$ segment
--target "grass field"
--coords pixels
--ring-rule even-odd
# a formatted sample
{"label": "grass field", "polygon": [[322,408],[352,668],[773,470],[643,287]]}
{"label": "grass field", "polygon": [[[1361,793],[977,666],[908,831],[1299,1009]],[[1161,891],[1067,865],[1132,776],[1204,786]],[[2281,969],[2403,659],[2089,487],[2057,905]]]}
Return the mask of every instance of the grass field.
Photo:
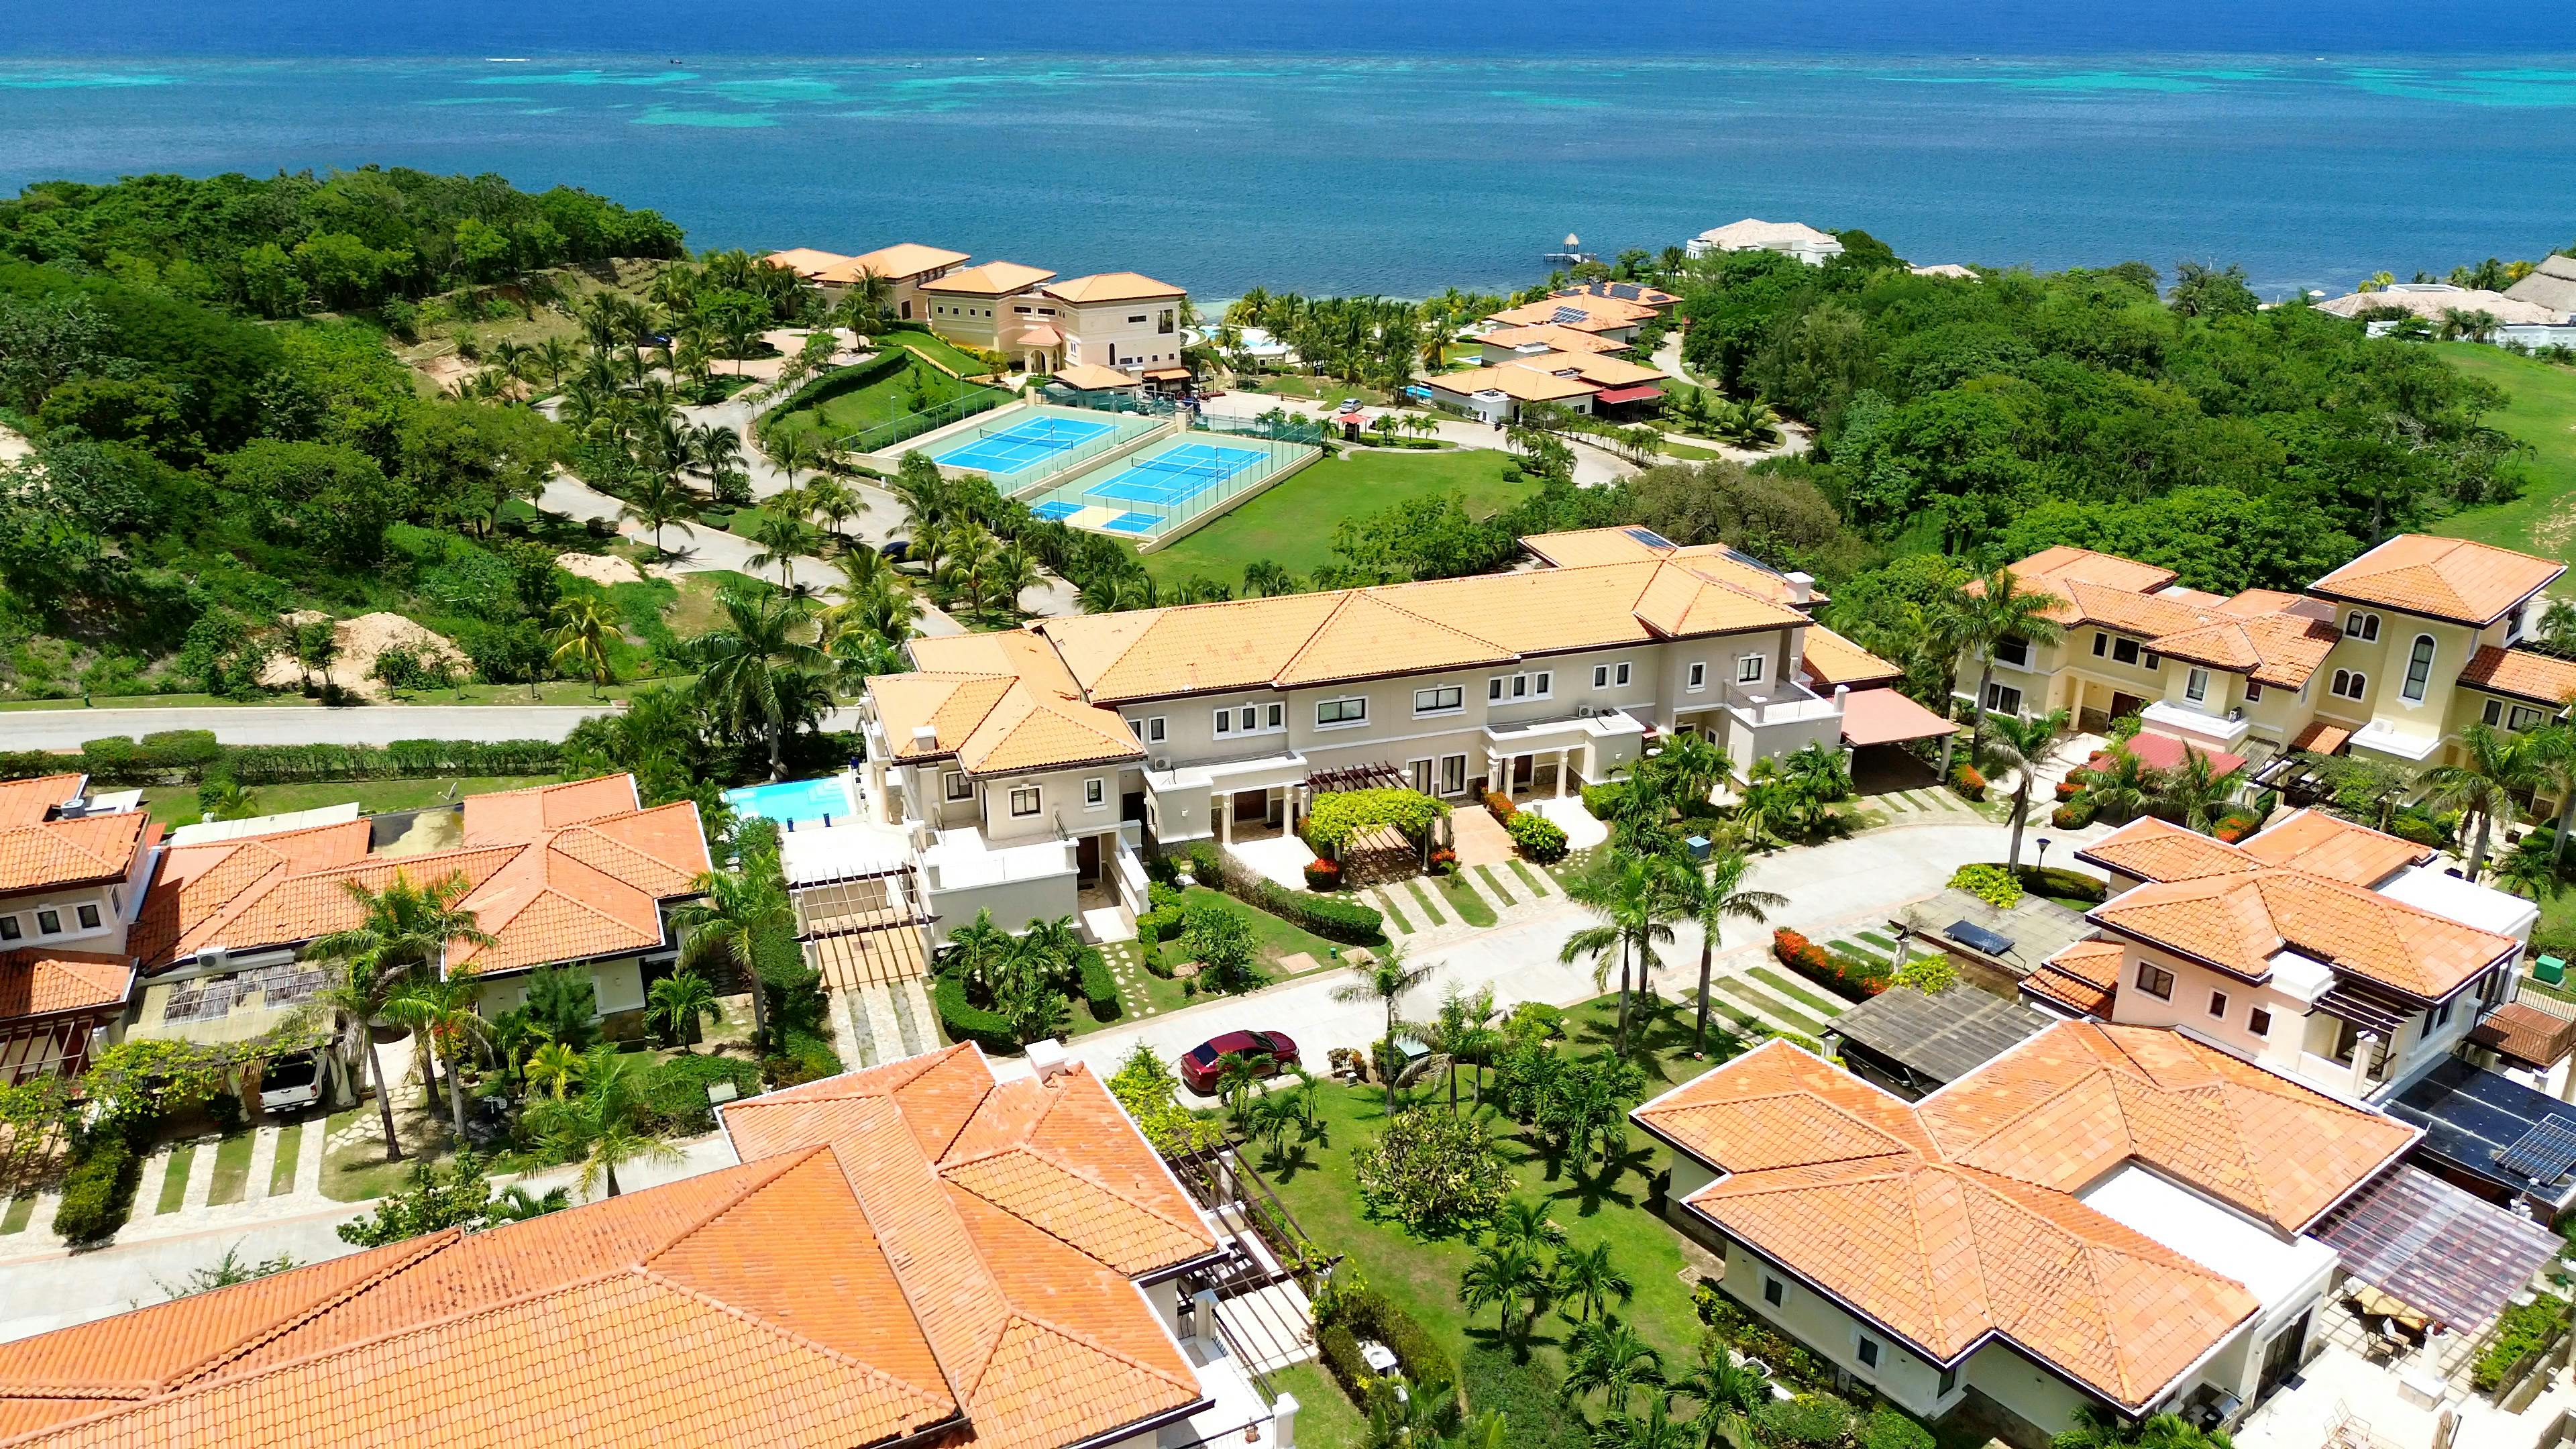
{"label": "grass field", "polygon": [[[261,814],[285,813],[356,801],[363,815],[419,808],[460,800],[467,795],[515,789],[552,782],[553,776],[507,776],[503,777],[450,777],[331,783],[274,784],[251,787],[254,807]],[[173,827],[201,820],[195,786],[146,786],[143,805],[152,819]]]}
{"label": "grass field", "polygon": [[964,377],[988,374],[992,370],[986,361],[931,333],[908,330],[881,333],[874,339],[882,346],[899,347],[942,363]]}
{"label": "grass field", "polygon": [[1145,567],[1160,584],[1169,585],[1202,575],[1239,587],[1245,565],[1267,557],[1300,577],[1333,560],[1332,535],[1342,519],[1371,514],[1403,502],[1461,492],[1471,513],[1482,517],[1510,506],[1538,490],[1535,480],[1504,481],[1504,453],[1477,449],[1433,452],[1364,450],[1322,460],[1171,546],[1143,556]]}
{"label": "grass field", "polygon": [[2503,388],[2512,400],[2489,420],[2535,450],[2522,461],[2527,484],[2524,496],[2506,504],[2463,510],[2431,527],[2435,534],[2465,538],[2561,560],[2576,558],[2576,369],[2521,357],[2494,347],[2468,343],[2436,344],[2437,350],[2462,371]]}
{"label": "grass field", "polygon": [[[964,395],[975,388],[921,362],[916,363],[871,384],[831,397],[818,406],[801,407],[780,417],[774,426],[791,431],[816,434],[828,441],[874,427]],[[956,350],[919,334],[901,334],[888,340],[920,353],[938,348],[952,354]],[[982,363],[969,358],[962,370],[970,373],[982,371]]]}

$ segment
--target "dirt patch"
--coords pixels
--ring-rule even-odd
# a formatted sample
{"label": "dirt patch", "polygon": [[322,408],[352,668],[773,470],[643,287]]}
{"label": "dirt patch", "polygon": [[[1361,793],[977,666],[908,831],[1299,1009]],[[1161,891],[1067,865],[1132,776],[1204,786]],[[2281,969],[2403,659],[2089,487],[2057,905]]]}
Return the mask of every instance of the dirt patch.
{"label": "dirt patch", "polygon": [[[372,675],[381,655],[391,649],[406,648],[425,663],[444,662],[453,674],[471,671],[470,660],[451,641],[402,616],[381,611],[340,621],[334,629],[334,655],[320,675],[343,689],[373,700],[389,699],[389,689]],[[257,679],[264,688],[299,688],[306,673],[290,653],[271,656]],[[315,611],[294,611],[280,617],[288,629],[327,617]]]}
{"label": "dirt patch", "polygon": [[556,566],[578,577],[604,585],[611,585],[642,581],[643,575],[633,562],[621,557],[610,555],[564,552],[555,558]]}
{"label": "dirt patch", "polygon": [[32,455],[32,446],[24,436],[5,426],[0,426],[0,465],[14,462]]}

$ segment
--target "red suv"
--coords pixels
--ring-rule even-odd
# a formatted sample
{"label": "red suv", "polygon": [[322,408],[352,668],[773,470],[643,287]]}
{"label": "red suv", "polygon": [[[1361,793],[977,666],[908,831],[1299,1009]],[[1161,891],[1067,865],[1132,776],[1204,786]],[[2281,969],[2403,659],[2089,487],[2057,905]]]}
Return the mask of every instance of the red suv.
{"label": "red suv", "polygon": [[1298,1065],[1298,1046],[1284,1033],[1238,1030],[1215,1036],[1182,1056],[1179,1066],[1180,1077],[1192,1091],[1202,1095],[1216,1094],[1221,1061],[1228,1055],[1239,1054],[1249,1058],[1264,1077]]}

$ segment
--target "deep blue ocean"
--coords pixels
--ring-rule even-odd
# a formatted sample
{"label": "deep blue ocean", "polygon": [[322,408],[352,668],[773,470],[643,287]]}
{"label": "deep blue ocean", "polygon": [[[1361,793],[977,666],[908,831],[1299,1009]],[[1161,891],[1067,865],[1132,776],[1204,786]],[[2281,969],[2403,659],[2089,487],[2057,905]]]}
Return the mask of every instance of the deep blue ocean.
{"label": "deep blue ocean", "polygon": [[0,195],[36,179],[397,164],[581,186],[673,216],[697,246],[868,248],[907,238],[1076,272],[1133,266],[1220,298],[1253,286],[1398,295],[1526,282],[1569,230],[1598,252],[1660,247],[1746,214],[1868,229],[1914,260],[1992,264],[2241,263],[2266,295],[2496,256],[2533,256],[2576,240],[2576,5],[2503,12],[2454,0],[2132,5],[1793,0],[1576,12],[1527,0],[1169,4],[1130,0],[719,6],[662,1],[0,0]]}

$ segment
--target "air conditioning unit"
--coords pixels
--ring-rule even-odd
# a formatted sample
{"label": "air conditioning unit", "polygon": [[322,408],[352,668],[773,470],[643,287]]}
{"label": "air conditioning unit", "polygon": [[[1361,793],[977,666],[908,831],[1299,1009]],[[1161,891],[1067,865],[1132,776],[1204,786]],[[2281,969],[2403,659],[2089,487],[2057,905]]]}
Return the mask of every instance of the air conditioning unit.
{"label": "air conditioning unit", "polygon": [[1595,712],[1594,706],[1587,704],[1579,704],[1576,709],[1577,718],[1592,718]]}
{"label": "air conditioning unit", "polygon": [[199,949],[195,955],[195,962],[198,969],[211,971],[224,969],[229,963],[229,954],[227,949],[219,946],[212,946]]}
{"label": "air conditioning unit", "polygon": [[1168,757],[1154,757],[1152,764],[1153,771],[1162,772],[1167,772],[1172,768]]}

